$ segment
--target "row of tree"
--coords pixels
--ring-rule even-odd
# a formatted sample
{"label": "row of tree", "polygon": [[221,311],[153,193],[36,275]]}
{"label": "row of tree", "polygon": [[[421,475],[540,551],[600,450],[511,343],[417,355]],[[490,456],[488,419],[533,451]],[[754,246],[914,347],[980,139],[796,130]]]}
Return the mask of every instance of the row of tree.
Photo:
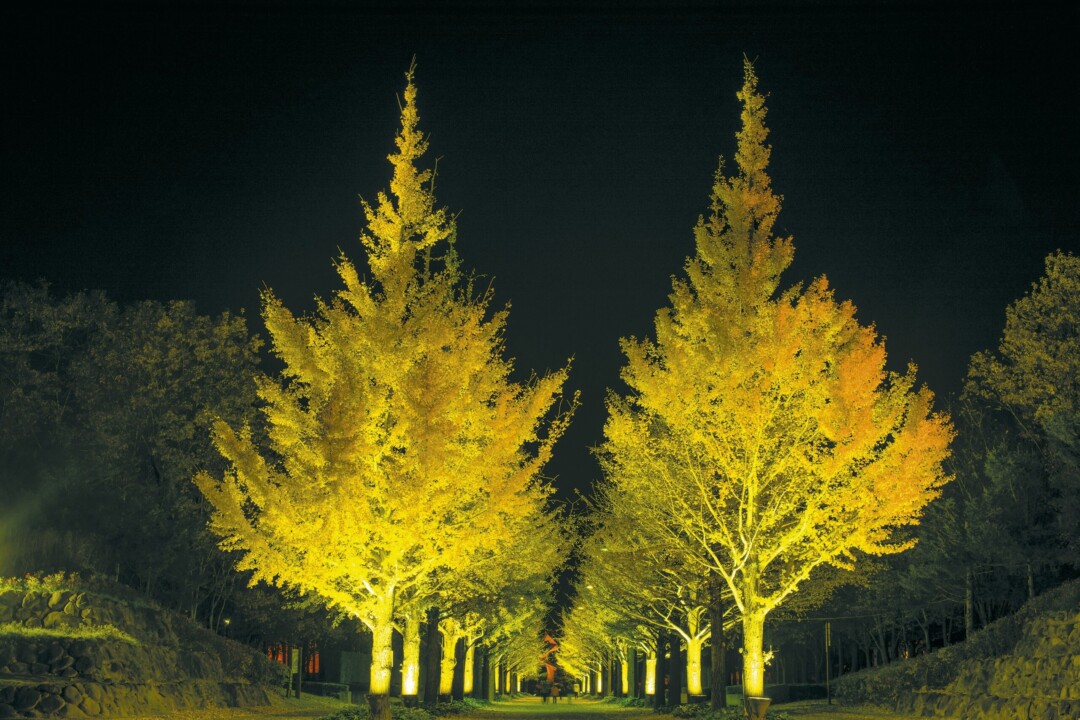
{"label": "row of tree", "polygon": [[[263,317],[280,374],[258,373],[258,346],[240,317],[205,318],[183,303],[118,306],[95,294],[52,300],[45,289],[13,285],[4,289],[0,343],[0,450],[9,502],[3,528],[24,538],[20,561],[47,567],[50,554],[110,573],[214,626],[240,583],[263,583],[365,627],[372,645],[371,706],[376,720],[388,719],[391,670],[400,662],[404,697],[418,695],[421,635],[443,650],[424,697],[448,694],[458,661],[469,692],[474,649],[480,644],[505,670],[534,668],[552,583],[572,544],[568,520],[553,508],[543,470],[578,401],[563,394],[568,368],[518,383],[504,349],[506,311],[491,308],[491,290],[479,293],[454,252],[455,221],[434,199],[432,172],[418,167],[426,148],[409,71],[389,191],[365,204],[367,277],[343,255],[335,265],[344,286],[305,317],[294,316],[269,290],[263,295]],[[826,599],[850,609],[841,634],[881,648],[880,660],[902,654],[895,629],[919,625],[929,649],[931,629],[951,642],[950,613],[932,617],[935,597],[961,602],[968,631],[1014,602],[992,585],[1022,580],[1028,595],[1054,580],[1075,556],[1077,296],[1076,258],[1052,256],[1044,282],[1010,310],[1002,348],[973,359],[967,391],[953,410],[961,435],[952,458],[953,422],[915,382],[915,368],[891,373],[881,338],[856,320],[852,303],[836,301],[824,278],[783,289],[780,277],[794,257],[791,239],[772,234],[781,201],[771,190],[764,100],[746,63],[735,175],[716,174],[710,211],[695,227],[695,252],[655,321],[655,339],[624,338],[626,395],[610,394],[604,442],[597,452],[604,475],[580,549],[580,580],[575,605],[564,619],[560,663],[579,675],[617,659],[616,682],[627,690],[631,651],[646,657],[645,691],[661,696],[666,658],[693,696],[703,694],[702,648],[712,643],[713,702],[723,702],[725,636],[733,628],[741,634],[744,693],[763,694],[767,616],[833,612]],[[393,633],[403,636],[402,658],[393,657]]]}
{"label": "row of tree", "polygon": [[[644,692],[665,703],[660,663],[682,657],[667,672],[672,689],[703,695],[702,647],[711,644],[713,706],[724,704],[726,638],[734,628],[740,637],[744,696],[761,696],[774,642],[800,645],[807,617],[837,622],[839,640],[852,648],[830,661],[848,668],[897,658],[944,643],[988,621],[1077,569],[1078,372],[1080,350],[1080,260],[1058,253],[1047,259],[1047,273],[1029,295],[1009,308],[1001,348],[972,358],[966,389],[949,414],[933,411],[930,391],[916,387],[914,365],[903,375],[886,370],[884,346],[871,327],[860,326],[850,303],[836,301],[823,278],[782,290],[779,277],[792,261],[792,241],[770,234],[781,203],[769,185],[764,103],[749,62],[740,96],[743,106],[734,177],[717,171],[710,212],[695,228],[696,251],[655,322],[655,339],[624,339],[626,395],[610,395],[604,443],[596,451],[605,476],[595,503],[590,533],[581,546],[577,597],[563,624],[561,661],[584,678],[603,676],[605,667],[625,692],[634,655],[645,658]],[[775,610],[778,617],[766,644],[763,622]],[[820,658],[824,639],[815,631],[814,655]]]}

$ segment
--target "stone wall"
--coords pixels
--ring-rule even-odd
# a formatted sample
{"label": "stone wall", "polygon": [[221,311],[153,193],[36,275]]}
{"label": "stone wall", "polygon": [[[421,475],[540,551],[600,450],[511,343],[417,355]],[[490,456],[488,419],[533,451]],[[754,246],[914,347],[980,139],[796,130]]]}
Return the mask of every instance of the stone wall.
{"label": "stone wall", "polygon": [[1080,717],[1080,611],[1062,611],[1038,615],[1025,625],[1025,635],[1009,653],[990,659],[969,659],[961,663],[956,678],[942,689],[922,689],[900,693],[897,710],[920,716],[951,716],[974,720],[1072,720]]}
{"label": "stone wall", "polygon": [[[267,705],[270,701],[267,688],[276,680],[277,667],[253,650],[197,627],[182,617],[144,603],[123,601],[92,593],[69,591],[42,592],[9,590],[0,593],[0,622],[53,631],[47,636],[0,634],[0,717],[116,717],[166,713],[172,710],[213,706]],[[117,639],[86,639],[83,629],[108,624],[135,638],[135,643]]]}

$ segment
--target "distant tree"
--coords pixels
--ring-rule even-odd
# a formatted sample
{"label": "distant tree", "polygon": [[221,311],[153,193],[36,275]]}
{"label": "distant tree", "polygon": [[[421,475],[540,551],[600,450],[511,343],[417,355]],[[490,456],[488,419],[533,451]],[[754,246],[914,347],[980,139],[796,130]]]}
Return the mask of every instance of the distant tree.
{"label": "distant tree", "polygon": [[373,279],[364,281],[345,257],[336,266],[345,286],[307,318],[296,318],[268,291],[262,309],[274,353],[285,365],[280,380],[264,377],[258,382],[268,429],[267,448],[258,448],[249,430],[217,423],[215,444],[232,466],[222,479],[202,472],[195,481],[215,508],[211,525],[226,549],[241,551],[240,569],[251,570],[255,579],[292,588],[364,623],[373,635],[370,701],[373,719],[388,720],[392,660],[391,639],[401,597],[415,601],[414,590],[428,588],[436,577],[463,571],[509,544],[524,520],[536,518],[550,491],[539,475],[570,416],[555,409],[567,373],[565,369],[522,384],[510,380],[512,364],[502,356],[506,311],[489,313],[490,293],[475,297],[470,283],[463,283],[452,247],[454,220],[434,203],[431,171],[416,168],[428,143],[418,128],[416,90],[408,73],[389,195],[380,193],[374,206],[364,204],[368,230],[362,237]]}
{"label": "distant tree", "polygon": [[631,338],[621,342],[628,361],[621,375],[631,391],[625,398],[611,397],[602,451],[608,459],[607,481],[618,485],[620,500],[655,541],[722,578],[742,619],[744,691],[759,696],[764,688],[763,624],[767,615],[797,591],[823,564],[852,568],[857,552],[875,555],[901,552],[913,545],[895,531],[914,524],[948,479],[942,470],[952,432],[947,417],[933,413],[931,392],[915,388],[914,367],[902,376],[885,370],[885,348],[872,329],[858,324],[852,303],[836,301],[824,278],[778,293],[780,275],[792,260],[792,241],[770,234],[781,204],[765,171],[769,158],[764,102],[752,66],[747,62],[740,97],[743,107],[736,157],[739,174],[729,178],[718,172],[713,188],[711,214],[695,226],[696,254],[685,263],[687,279],[674,281],[670,307],[657,312],[655,341]]}
{"label": "distant tree", "polygon": [[[38,566],[107,573],[137,587],[158,600],[214,627],[234,587],[230,563],[206,529],[207,508],[189,480],[196,468],[222,464],[209,439],[209,425],[215,416],[239,423],[253,416],[255,396],[250,377],[258,364],[258,340],[249,335],[244,317],[225,313],[215,318],[199,314],[189,302],[145,302],[121,306],[96,293],[79,293],[60,298],[51,296],[46,286],[7,284],[0,300],[0,427],[0,482],[9,516],[3,526],[20,529],[26,551],[16,562]],[[67,538],[60,553],[27,547],[28,537],[40,544],[57,535]]]}
{"label": "distant tree", "polygon": [[[655,640],[656,632],[641,633],[638,628],[643,625],[670,633],[686,645],[685,674],[688,694],[703,695],[702,651],[712,637],[709,590],[706,576],[701,573],[700,565],[670,552],[641,529],[638,519],[626,513],[634,504],[622,502],[616,485],[602,486],[598,502],[597,529],[583,544],[583,557],[579,592],[607,605],[618,620],[608,630],[613,637],[626,639],[630,646],[639,647],[638,637],[646,636]],[[657,649],[643,648],[647,657],[654,657]],[[647,676],[655,670],[655,663],[647,663]],[[734,617],[728,617],[728,625],[734,625]],[[625,666],[625,656],[619,663]]]}
{"label": "distant tree", "polygon": [[100,472],[99,503],[114,503],[123,512],[111,518],[110,546],[122,550],[130,574],[138,578],[147,594],[172,598],[168,604],[183,607],[193,619],[201,614],[215,627],[234,584],[231,560],[215,548],[215,540],[206,527],[208,506],[189,480],[198,469],[223,469],[223,463],[209,440],[209,429],[215,417],[239,424],[253,420],[256,398],[251,377],[258,365],[259,340],[249,335],[244,316],[225,313],[218,318],[199,315],[191,303],[175,301],[167,304],[146,301],[121,308],[111,331],[100,335],[73,369],[76,398],[85,415],[87,437],[96,449]]}
{"label": "distant tree", "polygon": [[[996,352],[984,351],[972,356],[965,393],[1009,414],[1019,435],[1029,446],[991,456],[988,472],[997,477],[1000,483],[1012,483],[1015,495],[1043,496],[1057,528],[1057,550],[1051,554],[1057,562],[1074,562],[1080,555],[1080,536],[1075,519],[1080,511],[1080,357],[1080,258],[1060,251],[1047,256],[1045,274],[1033,284],[1031,292],[1008,307],[1003,335]],[[1042,473],[1032,473],[1031,463],[1023,458],[1033,451],[1042,459]]]}

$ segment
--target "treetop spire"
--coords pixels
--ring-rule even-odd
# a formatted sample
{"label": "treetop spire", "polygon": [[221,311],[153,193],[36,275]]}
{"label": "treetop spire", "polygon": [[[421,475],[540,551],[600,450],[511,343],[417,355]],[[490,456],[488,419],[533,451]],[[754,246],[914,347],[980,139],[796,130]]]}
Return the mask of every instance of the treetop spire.
{"label": "treetop spire", "polygon": [[414,80],[416,65],[414,60],[405,74],[406,85],[401,106],[401,128],[394,141],[398,151],[387,156],[393,170],[389,196],[384,192],[379,193],[374,207],[362,200],[368,227],[361,237],[373,275],[387,294],[399,294],[414,276],[416,257],[444,240],[452,240],[454,229],[453,219],[444,208],[437,208],[433,188],[434,171],[418,168],[418,162],[428,149],[427,138],[419,127],[419,114],[416,103],[417,89]]}
{"label": "treetop spire", "polygon": [[757,89],[758,80],[751,60],[744,58],[744,81],[736,96],[742,103],[741,128],[737,133],[737,148],[735,159],[738,173],[730,177],[725,175],[722,157],[713,182],[709,217],[700,219],[695,229],[696,257],[688,263],[688,274],[697,293],[726,295],[737,306],[746,306],[772,296],[779,284],[779,276],[790,265],[794,251],[791,238],[774,238],[771,231],[780,210],[781,197],[773,193],[767,170],[772,148],[766,143],[767,135],[765,97]]}

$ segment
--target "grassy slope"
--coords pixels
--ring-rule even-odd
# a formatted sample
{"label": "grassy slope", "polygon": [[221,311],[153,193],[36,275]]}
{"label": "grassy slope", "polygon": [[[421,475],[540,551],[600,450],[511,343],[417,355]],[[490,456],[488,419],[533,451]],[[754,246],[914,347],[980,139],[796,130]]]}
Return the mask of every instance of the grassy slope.
{"label": "grassy slope", "polygon": [[1080,605],[1080,580],[1074,580],[1045,593],[1028,602],[1012,615],[998,620],[976,632],[966,641],[912,659],[892,663],[883,667],[865,670],[843,676],[836,681],[836,698],[847,704],[877,703],[895,707],[901,694],[922,688],[943,689],[957,678],[961,663],[967,660],[990,660],[1010,653],[1025,636],[1028,624],[1038,616],[1047,613],[1076,610]]}

